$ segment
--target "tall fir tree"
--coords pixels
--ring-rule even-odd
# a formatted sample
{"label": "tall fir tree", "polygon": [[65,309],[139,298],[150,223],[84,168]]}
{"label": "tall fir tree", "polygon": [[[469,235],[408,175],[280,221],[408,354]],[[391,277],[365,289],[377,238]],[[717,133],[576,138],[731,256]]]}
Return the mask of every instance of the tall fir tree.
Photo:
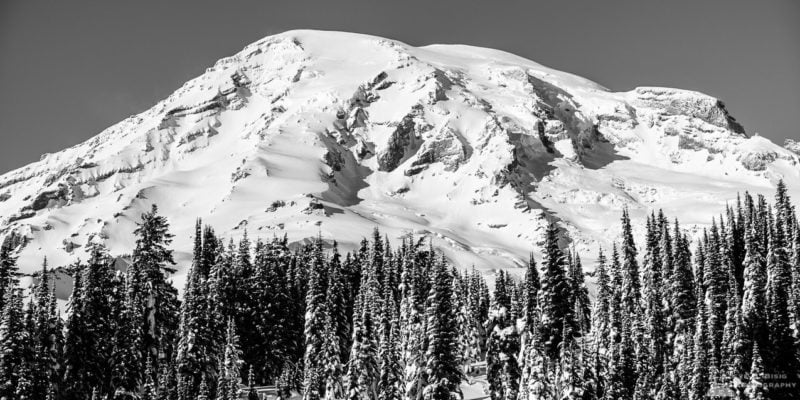
{"label": "tall fir tree", "polygon": [[178,331],[178,343],[175,355],[175,362],[177,370],[178,390],[178,399],[183,400],[190,400],[196,397],[203,377],[213,375],[217,361],[213,356],[215,352],[213,333],[210,328],[210,321],[207,284],[208,272],[204,263],[204,248],[202,222],[198,219],[195,231],[193,259],[188,273],[180,310],[180,319]]}
{"label": "tall fir tree", "polygon": [[575,334],[580,337],[591,329],[591,305],[588,288],[586,286],[582,263],[579,254],[573,251],[569,268],[568,278],[570,282],[574,312],[573,313],[576,324]]}
{"label": "tall fir tree", "polygon": [[606,387],[608,370],[606,360],[610,358],[610,354],[612,343],[611,305],[613,294],[606,256],[600,248],[598,255],[595,272],[597,293],[592,314],[591,349],[591,363],[597,378],[595,397],[602,398]]}
{"label": "tall fir tree", "polygon": [[[456,321],[456,312],[452,303],[452,294],[451,277],[443,260],[436,265],[433,272],[431,286],[427,301],[426,318],[426,335],[428,344],[426,354],[426,372],[427,384],[423,391],[423,399],[428,400],[448,400],[460,395],[460,384],[462,376],[457,357],[458,347],[458,335]],[[518,382],[514,382],[515,387]]]}
{"label": "tall fir tree", "polygon": [[354,320],[352,345],[346,382],[347,382],[345,398],[349,400],[368,400],[377,396],[376,380],[379,374],[379,365],[377,355],[376,325],[370,304],[370,290],[366,284],[361,284],[354,311],[355,315]]}
{"label": "tall fir tree", "polygon": [[551,359],[558,359],[559,348],[564,330],[564,324],[575,326],[572,299],[571,286],[565,270],[567,266],[564,254],[558,244],[559,234],[555,222],[551,222],[548,226],[544,251],[544,272],[542,277],[539,303],[541,307],[541,334],[544,341],[546,351]]}
{"label": "tall fir tree", "polygon": [[82,272],[79,282],[81,286],[78,299],[72,299],[75,303],[72,312],[78,314],[68,324],[68,334],[81,336],[75,341],[67,341],[65,352],[71,353],[66,357],[67,364],[64,380],[68,385],[65,398],[86,398],[90,388],[96,389],[100,395],[105,396],[112,393],[111,378],[114,343],[113,336],[115,331],[112,260],[101,245],[95,244],[90,248],[90,257]]}
{"label": "tall fir tree", "polygon": [[669,283],[670,326],[673,333],[673,341],[672,346],[676,356],[681,353],[681,348],[693,330],[693,323],[697,300],[695,296],[694,275],[691,263],[691,255],[688,239],[681,232],[677,219],[674,224],[673,268]]}
{"label": "tall fir tree", "polygon": [[4,306],[0,318],[0,397],[11,399],[15,398],[17,387],[22,378],[23,366],[27,353],[27,334],[24,324],[24,315],[22,295],[19,289],[10,286],[5,292]]}
{"label": "tall fir tree", "polygon": [[415,250],[409,250],[402,261],[400,318],[400,340],[401,362],[403,366],[403,382],[402,396],[404,400],[416,400],[422,393],[424,385],[424,372],[425,350],[424,343],[425,321],[422,308],[422,302],[418,295],[416,274],[419,272],[416,267],[415,258]]}
{"label": "tall fir tree", "polygon": [[524,277],[523,296],[522,296],[524,304],[524,315],[526,323],[526,330],[530,332],[534,327],[534,321],[538,321],[539,306],[538,303],[539,292],[541,285],[538,268],[532,253],[530,254]]}
{"label": "tall fir tree", "polygon": [[621,251],[622,273],[622,300],[624,308],[626,314],[633,316],[640,315],[641,287],[640,273],[637,258],[638,253],[633,236],[631,221],[628,210],[624,209],[622,219],[622,238]]}
{"label": "tall fir tree", "polygon": [[133,302],[140,311],[143,337],[139,341],[143,347],[141,350],[143,357],[152,356],[157,371],[161,362],[167,362],[173,358],[176,335],[179,322],[179,302],[177,296],[177,291],[166,277],[175,271],[174,266],[173,252],[169,247],[174,236],[169,232],[169,224],[166,218],[158,213],[158,208],[154,204],[149,212],[143,213],[135,231],[136,243],[132,257],[132,262],[128,270],[128,284],[133,295]]}
{"label": "tall fir tree", "polygon": [[690,395],[690,400],[699,400],[705,398],[709,387],[709,357],[710,341],[707,330],[707,315],[705,302],[699,302],[698,306],[699,310],[696,317],[696,324],[695,333],[693,339],[693,356],[692,375]]}
{"label": "tall fir tree", "polygon": [[2,241],[0,245],[0,311],[5,307],[6,292],[16,287],[18,282],[18,276],[17,259],[12,241],[7,238]]}
{"label": "tall fir tree", "polygon": [[[776,196],[776,210],[774,221],[770,226],[770,235],[767,262],[767,278],[766,313],[770,347],[765,349],[769,359],[770,373],[786,375],[793,383],[797,384],[798,363],[790,326],[791,322],[790,314],[791,288],[791,267],[787,249],[786,226],[790,218],[789,213],[788,199],[785,186],[781,180],[778,185]],[[774,391],[771,396],[775,398],[795,398],[800,395],[800,388]]]}
{"label": "tall fir tree", "polygon": [[239,399],[239,387],[241,380],[241,351],[239,345],[239,339],[233,319],[231,318],[227,323],[225,343],[223,353],[223,357],[220,362],[216,388],[216,400],[234,400]]}
{"label": "tall fir tree", "polygon": [[323,371],[322,358],[324,342],[324,335],[326,316],[326,298],[328,277],[322,247],[322,241],[319,236],[314,245],[314,252],[313,261],[309,267],[309,280],[306,300],[305,329],[304,336],[305,340],[304,379],[304,400],[316,400],[320,398],[323,392]]}

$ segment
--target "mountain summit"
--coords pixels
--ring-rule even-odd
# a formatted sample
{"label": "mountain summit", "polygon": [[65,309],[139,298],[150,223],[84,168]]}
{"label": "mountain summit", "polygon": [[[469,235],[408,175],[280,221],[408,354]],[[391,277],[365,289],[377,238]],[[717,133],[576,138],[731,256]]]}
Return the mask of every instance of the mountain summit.
{"label": "mountain summit", "polygon": [[489,268],[512,267],[525,261],[529,252],[539,250],[548,217],[557,219],[579,251],[608,245],[617,235],[619,213],[626,206],[637,219],[660,207],[689,226],[706,222],[740,191],[771,194],[777,179],[800,181],[798,155],[761,137],[748,135],[717,98],[686,90],[646,87],[616,93],[588,80],[501,51],[460,45],[413,46],[373,36],[337,32],[291,31],[263,39],[222,60],[148,110],[128,118],[87,141],[0,177],[0,233],[24,236],[20,266],[31,273],[46,255],[51,265],[62,265],[84,255],[88,242],[103,241],[114,255],[129,253],[130,236],[141,213],[155,203],[172,224],[178,250],[190,251],[195,219],[201,217],[223,236],[288,236],[291,242],[314,236],[335,237],[346,247],[354,247],[377,226],[393,239],[409,233],[426,236],[458,264]]}

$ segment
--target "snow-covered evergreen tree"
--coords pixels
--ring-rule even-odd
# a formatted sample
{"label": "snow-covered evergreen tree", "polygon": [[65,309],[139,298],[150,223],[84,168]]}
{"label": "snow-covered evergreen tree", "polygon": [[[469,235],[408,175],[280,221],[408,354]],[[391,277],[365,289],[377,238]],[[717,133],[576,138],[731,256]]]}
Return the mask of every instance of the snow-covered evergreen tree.
{"label": "snow-covered evergreen tree", "polygon": [[22,367],[26,357],[26,348],[27,334],[24,328],[24,316],[22,295],[18,289],[10,287],[5,292],[4,306],[0,315],[0,397],[14,398],[19,383],[24,372]]}
{"label": "snow-covered evergreen tree", "polygon": [[[425,369],[426,377],[426,385],[423,390],[423,399],[428,400],[450,400],[461,394],[459,385],[462,379],[462,374],[458,360],[458,326],[456,322],[456,311],[452,303],[452,280],[443,258],[435,267],[431,275],[431,286],[428,297],[425,316],[427,344]],[[515,389],[519,382],[513,382]]]}
{"label": "snow-covered evergreen tree", "polygon": [[570,282],[573,304],[575,304],[573,313],[576,324],[575,334],[580,336],[588,332],[591,328],[591,304],[588,289],[585,284],[585,279],[580,255],[574,252],[570,259],[568,277]]}
{"label": "snow-covered evergreen tree", "polygon": [[425,349],[424,344],[425,320],[421,309],[422,303],[418,296],[418,291],[415,285],[417,281],[415,277],[419,272],[414,261],[414,251],[410,249],[402,260],[400,319],[400,340],[401,362],[403,366],[403,400],[416,400],[421,394],[425,383],[424,374]]}
{"label": "snow-covered evergreen tree", "polygon": [[693,338],[693,356],[692,375],[690,395],[691,400],[704,399],[709,388],[709,356],[710,342],[707,330],[707,315],[705,302],[698,302],[699,310],[696,317],[696,321],[695,334]]}
{"label": "snow-covered evergreen tree", "polygon": [[318,237],[315,243],[313,261],[309,268],[309,280],[306,300],[305,329],[304,336],[305,340],[304,379],[304,400],[318,400],[324,391],[323,382],[324,375],[322,371],[323,367],[322,360],[326,314],[326,300],[328,277],[322,249],[322,240]]}
{"label": "snow-covered evergreen tree", "polygon": [[239,399],[239,387],[241,380],[241,351],[239,345],[239,340],[233,320],[229,319],[227,324],[226,337],[223,353],[223,357],[220,362],[216,388],[216,400],[235,400]]}
{"label": "snow-covered evergreen tree", "polygon": [[558,360],[559,348],[564,330],[563,324],[575,325],[574,319],[571,287],[570,282],[566,274],[566,264],[564,254],[558,245],[559,235],[555,222],[551,222],[548,226],[544,251],[544,271],[542,276],[539,303],[541,310],[541,334],[544,341],[546,352],[551,359]]}
{"label": "snow-covered evergreen tree", "polygon": [[548,369],[550,363],[544,351],[544,347],[539,333],[538,322],[532,325],[532,331],[523,336],[524,340],[524,346],[521,352],[522,356],[522,363],[520,383],[520,387],[518,393],[518,400],[548,400],[555,397],[554,391],[555,387],[551,382],[552,374]]}
{"label": "snow-covered evergreen tree", "polygon": [[389,261],[388,253],[384,271],[384,291],[381,316],[379,353],[380,369],[378,387],[378,394],[381,399],[392,400],[400,400],[402,396],[402,380],[403,370],[400,359],[401,355],[399,347],[400,339],[398,312],[394,298],[393,263]]}
{"label": "snow-covered evergreen tree", "polygon": [[622,302],[624,313],[631,316],[640,315],[641,285],[639,266],[637,260],[638,252],[634,241],[629,213],[627,209],[624,209],[622,217],[622,242],[621,246],[622,278]]}
{"label": "snow-covered evergreen tree", "polygon": [[180,323],[178,331],[178,343],[175,359],[178,383],[178,399],[183,400],[190,400],[196,398],[199,384],[203,377],[213,373],[217,360],[213,359],[214,350],[213,345],[213,333],[210,329],[207,285],[208,271],[204,265],[203,252],[204,245],[203,240],[202,222],[198,220],[196,225],[193,258],[188,274],[180,311]]}
{"label": "snow-covered evergreen tree", "polygon": [[532,253],[530,254],[523,281],[523,293],[522,297],[524,305],[524,315],[526,323],[526,330],[530,332],[534,327],[534,321],[538,321],[539,306],[538,303],[539,292],[541,285],[538,268]]}
{"label": "snow-covered evergreen tree", "polygon": [[765,380],[765,370],[761,354],[761,351],[758,342],[755,342],[753,346],[752,361],[749,376],[750,378],[745,393],[748,397],[749,400],[763,400],[769,398],[768,394],[766,393]]}
{"label": "snow-covered evergreen tree", "polygon": [[143,214],[134,233],[136,237],[136,244],[132,256],[132,262],[127,271],[129,290],[133,298],[133,303],[140,311],[143,337],[136,340],[143,346],[141,350],[143,357],[153,356],[157,370],[160,363],[173,359],[174,347],[179,321],[179,303],[177,297],[177,291],[166,276],[174,272],[173,252],[169,247],[173,236],[169,231],[169,224],[166,218],[158,214],[157,206],[153,205],[150,211]]}
{"label": "snow-covered evergreen tree", "polygon": [[593,305],[591,332],[590,337],[591,341],[590,354],[590,363],[597,380],[594,394],[596,398],[602,398],[604,393],[607,382],[608,367],[607,362],[611,355],[612,342],[611,305],[613,294],[613,290],[606,257],[600,248],[598,255],[595,272],[597,291],[596,299]]}
{"label": "snow-covered evergreen tree", "polygon": [[17,273],[18,275],[18,269],[16,264],[17,260],[11,240],[5,239],[0,244],[0,310],[5,309],[6,292],[16,287],[18,282]]}
{"label": "snow-covered evergreen tree", "polygon": [[361,284],[354,312],[353,338],[348,371],[346,381],[345,398],[349,400],[368,400],[377,396],[377,378],[379,374],[379,365],[377,355],[377,334],[371,306],[370,308],[369,290],[366,284]]}

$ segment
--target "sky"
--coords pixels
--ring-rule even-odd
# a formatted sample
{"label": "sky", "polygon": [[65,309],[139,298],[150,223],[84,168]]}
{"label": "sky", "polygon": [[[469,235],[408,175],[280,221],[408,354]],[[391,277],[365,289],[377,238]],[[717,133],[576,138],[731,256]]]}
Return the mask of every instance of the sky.
{"label": "sky", "polygon": [[42,153],[54,152],[82,142],[124,118],[149,108],[220,59],[263,37],[293,29],[315,29],[349,31],[385,37],[415,45],[459,43],[506,50],[548,66],[589,78],[614,91],[626,91],[638,86],[663,86],[697,90],[722,99],[749,134],[758,133],[782,144],[786,138],[800,139],[800,125],[796,120],[800,107],[800,0],[674,0],[670,1],[610,0],[536,1],[407,0],[399,1],[203,1],[135,1],[131,2],[4,0],[0,4],[0,173],[37,161]]}

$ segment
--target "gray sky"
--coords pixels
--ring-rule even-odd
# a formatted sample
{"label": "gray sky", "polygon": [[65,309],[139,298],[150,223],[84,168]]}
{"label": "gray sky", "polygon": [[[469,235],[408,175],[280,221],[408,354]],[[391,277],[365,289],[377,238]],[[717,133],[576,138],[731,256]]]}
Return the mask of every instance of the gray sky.
{"label": "gray sky", "polygon": [[0,173],[37,160],[41,153],[58,151],[94,136],[108,126],[153,105],[220,58],[232,54],[261,37],[291,29],[320,29],[350,31],[387,37],[415,45],[438,43],[460,43],[506,50],[554,68],[584,76],[616,91],[646,85],[666,86],[697,90],[721,98],[750,134],[758,132],[782,144],[785,138],[800,138],[800,125],[796,121],[800,106],[800,0],[563,1],[468,1],[464,0],[340,1],[132,1],[128,2],[3,0],[0,4]]}

